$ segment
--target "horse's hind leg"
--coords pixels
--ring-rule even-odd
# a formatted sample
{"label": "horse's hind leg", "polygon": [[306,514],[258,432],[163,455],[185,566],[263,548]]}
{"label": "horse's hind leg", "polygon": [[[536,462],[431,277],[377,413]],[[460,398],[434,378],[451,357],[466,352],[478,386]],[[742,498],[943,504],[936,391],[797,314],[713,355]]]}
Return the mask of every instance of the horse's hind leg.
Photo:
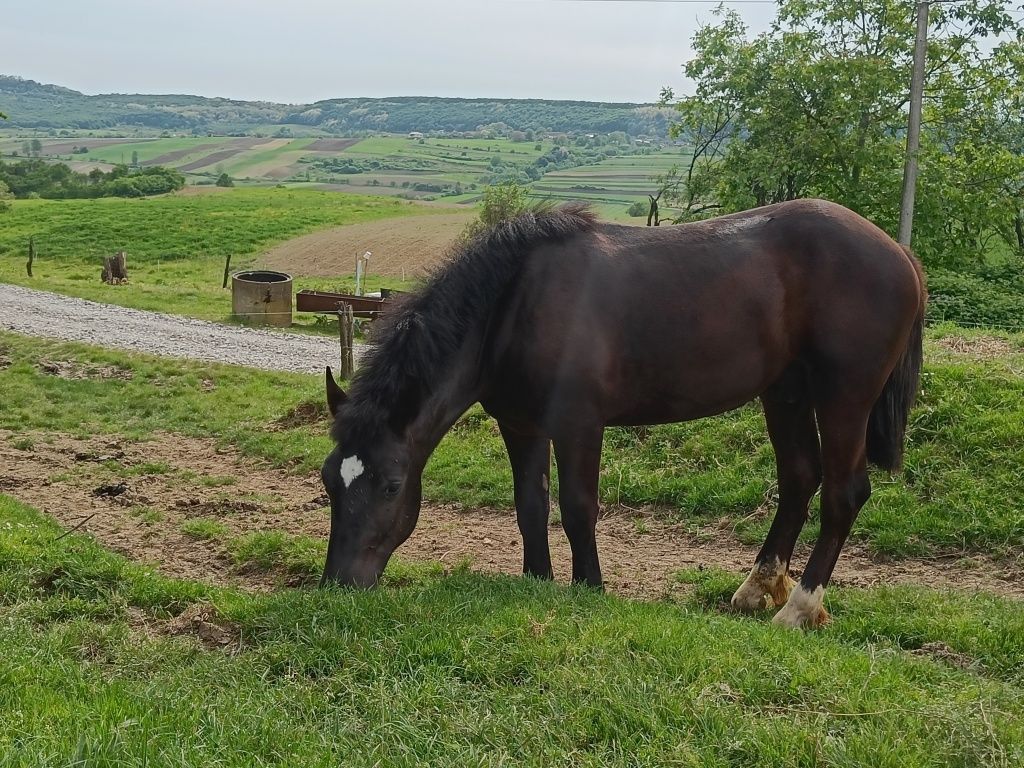
{"label": "horse's hind leg", "polygon": [[731,603],[736,610],[751,611],[780,606],[786,602],[794,583],[788,574],[790,560],[798,535],[807,518],[808,503],[821,482],[821,465],[819,439],[812,405],[806,396],[795,402],[788,402],[784,393],[769,390],[762,398],[768,431],[775,451],[779,492],[779,504],[773,523],[749,575],[733,596]]}
{"label": "horse's hind leg", "polygon": [[870,496],[871,488],[867,470],[865,442],[870,403],[836,399],[817,407],[817,413],[821,431],[823,475],[821,501],[821,531],[803,574],[784,607],[774,616],[773,623],[791,627],[817,626],[828,621],[829,617],[824,607],[824,591],[858,512]]}
{"label": "horse's hind leg", "polygon": [[598,486],[603,429],[587,430],[554,438],[554,445],[559,481],[559,501],[563,527],[569,541],[572,554],[572,581],[602,588],[603,584],[596,544],[596,525],[599,511]]}
{"label": "horse's hind leg", "polygon": [[549,482],[550,472],[550,443],[549,438],[519,434],[505,425],[498,423],[508,452],[513,473],[514,497],[518,524],[523,540],[523,573],[550,580],[553,576],[548,538],[548,524],[550,508]]}

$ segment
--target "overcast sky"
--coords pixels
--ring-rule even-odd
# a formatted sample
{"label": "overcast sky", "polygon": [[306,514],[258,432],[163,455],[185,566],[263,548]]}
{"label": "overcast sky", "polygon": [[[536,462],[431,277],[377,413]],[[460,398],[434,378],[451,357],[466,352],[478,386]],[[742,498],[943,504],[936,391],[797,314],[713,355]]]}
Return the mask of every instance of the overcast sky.
{"label": "overcast sky", "polygon": [[[330,97],[418,95],[473,97],[540,98],[646,102],[656,100],[663,85],[687,91],[680,67],[689,55],[689,40],[699,23],[711,20],[716,2],[616,0],[159,0],[5,0],[0,32],[0,72],[65,86],[88,93],[182,93],[301,104]],[[735,6],[755,33],[766,28],[774,16],[774,3],[736,2]]]}

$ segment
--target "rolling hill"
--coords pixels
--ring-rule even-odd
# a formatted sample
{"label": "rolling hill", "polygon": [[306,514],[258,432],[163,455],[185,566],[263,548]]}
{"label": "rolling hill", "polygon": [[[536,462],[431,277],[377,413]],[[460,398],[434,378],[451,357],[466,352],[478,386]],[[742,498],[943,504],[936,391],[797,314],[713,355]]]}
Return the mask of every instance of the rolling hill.
{"label": "rolling hill", "polygon": [[17,129],[52,130],[123,130],[228,135],[285,132],[293,136],[356,135],[360,133],[465,132],[499,122],[511,130],[577,133],[621,131],[633,136],[666,137],[672,114],[671,110],[651,104],[605,103],[570,101],[414,97],[329,99],[304,106],[182,95],[107,94],[89,95],[56,85],[42,84],[29,79],[0,75],[0,111],[9,115],[5,127]]}

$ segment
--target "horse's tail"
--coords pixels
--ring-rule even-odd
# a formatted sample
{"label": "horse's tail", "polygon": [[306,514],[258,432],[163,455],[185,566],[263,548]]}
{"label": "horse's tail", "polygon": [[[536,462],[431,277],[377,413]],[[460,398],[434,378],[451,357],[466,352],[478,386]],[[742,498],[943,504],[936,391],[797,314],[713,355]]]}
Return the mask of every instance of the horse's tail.
{"label": "horse's tail", "polygon": [[914,404],[918,390],[923,355],[922,344],[924,317],[927,301],[927,292],[925,278],[920,263],[908,248],[903,248],[917,275],[920,298],[918,310],[907,344],[896,366],[891,373],[879,398],[873,407],[869,417],[866,448],[868,461],[893,473],[902,467],[905,435],[910,410]]}

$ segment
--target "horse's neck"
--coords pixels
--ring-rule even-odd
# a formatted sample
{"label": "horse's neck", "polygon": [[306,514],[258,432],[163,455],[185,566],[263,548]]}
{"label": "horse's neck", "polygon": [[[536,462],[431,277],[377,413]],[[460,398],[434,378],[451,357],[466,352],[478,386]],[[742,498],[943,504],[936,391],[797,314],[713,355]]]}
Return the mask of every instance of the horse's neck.
{"label": "horse's neck", "polygon": [[480,398],[479,356],[480,344],[476,337],[464,344],[449,366],[450,374],[437,384],[432,392],[426,395],[417,414],[409,425],[408,434],[414,444],[424,453],[423,462],[427,459],[447,432],[467,409]]}

